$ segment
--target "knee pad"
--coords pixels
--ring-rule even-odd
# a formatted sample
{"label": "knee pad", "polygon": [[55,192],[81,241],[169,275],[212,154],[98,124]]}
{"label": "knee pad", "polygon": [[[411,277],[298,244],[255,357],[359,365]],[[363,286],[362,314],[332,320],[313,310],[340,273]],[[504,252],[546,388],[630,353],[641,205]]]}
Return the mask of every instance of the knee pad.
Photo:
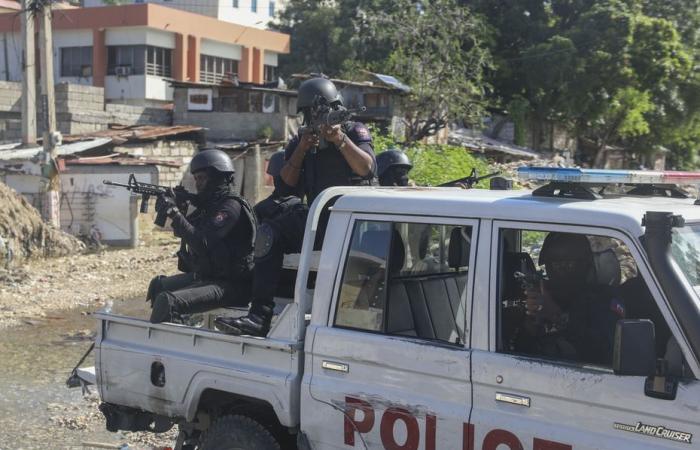
{"label": "knee pad", "polygon": [[265,222],[259,226],[257,230],[254,254],[256,260],[263,259],[269,255],[278,238],[276,230],[267,222]]}
{"label": "knee pad", "polygon": [[150,323],[159,323],[172,321],[174,304],[172,295],[168,292],[160,292],[153,301],[152,308],[152,312],[150,318]]}
{"label": "knee pad", "polygon": [[163,291],[162,279],[165,278],[165,275],[158,275],[151,280],[147,290],[146,301],[154,301],[156,297]]}

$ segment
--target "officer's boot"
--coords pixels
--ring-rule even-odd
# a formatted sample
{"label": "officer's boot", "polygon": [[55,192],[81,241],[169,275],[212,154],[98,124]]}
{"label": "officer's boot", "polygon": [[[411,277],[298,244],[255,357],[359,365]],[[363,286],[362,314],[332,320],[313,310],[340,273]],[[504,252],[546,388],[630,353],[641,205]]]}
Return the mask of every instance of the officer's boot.
{"label": "officer's boot", "polygon": [[227,334],[238,335],[247,335],[263,337],[266,336],[270,329],[271,320],[273,315],[273,307],[264,305],[260,306],[254,304],[246,316],[236,318],[226,317],[216,317],[215,322],[216,328]]}

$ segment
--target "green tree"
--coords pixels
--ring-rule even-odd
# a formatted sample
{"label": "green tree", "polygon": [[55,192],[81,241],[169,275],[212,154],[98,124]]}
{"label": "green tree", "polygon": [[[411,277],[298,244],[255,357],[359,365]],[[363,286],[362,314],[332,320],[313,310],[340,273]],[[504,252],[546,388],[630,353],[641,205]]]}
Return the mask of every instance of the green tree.
{"label": "green tree", "polygon": [[[547,2],[504,0],[473,1],[475,9],[487,17],[497,36],[493,47],[497,68],[491,79],[499,96],[496,100],[501,105],[511,105],[515,100],[528,103],[532,123],[538,124],[550,120],[569,126],[579,139],[593,143],[596,149],[595,164],[602,164],[606,145],[616,145],[630,148],[636,145],[655,146],[688,112],[688,105],[681,97],[682,92],[689,89],[692,70],[692,57],[674,22],[665,18],[666,8],[657,7],[652,15],[648,3],[640,0],[552,0]],[[674,9],[676,17],[686,19],[678,10]],[[696,3],[690,0],[681,0],[687,4]],[[689,35],[693,28],[686,25]]]}
{"label": "green tree", "polygon": [[385,61],[375,61],[372,67],[394,75],[410,86],[411,90],[404,102],[409,141],[416,141],[435,134],[454,120],[460,120],[471,124],[478,123],[483,115],[486,89],[484,74],[491,61],[485,38],[488,34],[482,21],[454,0],[436,0],[416,3],[408,0],[395,0],[390,12],[378,12],[367,19],[367,31],[363,36],[372,43],[363,48],[371,48],[379,42],[391,50]]}

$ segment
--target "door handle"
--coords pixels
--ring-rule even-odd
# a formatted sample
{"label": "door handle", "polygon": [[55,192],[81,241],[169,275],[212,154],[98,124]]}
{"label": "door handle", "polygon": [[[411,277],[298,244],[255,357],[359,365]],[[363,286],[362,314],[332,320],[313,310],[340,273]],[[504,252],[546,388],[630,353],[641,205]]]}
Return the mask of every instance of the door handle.
{"label": "door handle", "polygon": [[513,394],[497,392],[495,397],[496,401],[501,402],[513,404],[521,406],[530,407],[530,398],[528,397]]}
{"label": "door handle", "polygon": [[349,372],[349,365],[344,363],[329,361],[325,360],[323,361],[322,362],[322,368],[324,369],[347,373]]}

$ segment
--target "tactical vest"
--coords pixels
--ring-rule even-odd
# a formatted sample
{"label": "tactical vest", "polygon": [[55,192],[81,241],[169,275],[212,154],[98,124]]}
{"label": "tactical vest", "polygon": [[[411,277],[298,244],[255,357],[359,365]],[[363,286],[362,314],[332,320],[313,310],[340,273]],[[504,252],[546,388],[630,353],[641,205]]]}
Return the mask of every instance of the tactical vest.
{"label": "tactical vest", "polygon": [[[318,149],[314,149],[308,152],[305,157],[303,166],[304,170],[304,190],[307,197],[307,203],[310,205],[318,194],[329,187],[336,186],[353,186],[372,185],[372,180],[361,177],[354,173],[340,151],[334,144],[328,143],[326,148]],[[342,125],[343,132],[347,134],[354,126],[355,122],[347,122]]]}
{"label": "tactical vest", "polygon": [[[236,230],[235,226],[224,239],[222,245],[226,246],[230,261],[214,261],[210,251],[205,255],[196,255],[190,252],[183,238],[178,256],[178,269],[184,272],[195,272],[203,278],[212,278],[216,279],[227,278],[236,278],[245,273],[251,271],[254,265],[254,256],[253,252],[255,244],[257,225],[256,216],[252,208],[244,198],[235,194],[228,194],[224,198],[234,199],[240,204],[242,215],[240,221],[244,215],[251,228],[251,238],[244,249],[237,248],[240,243],[230,238]],[[195,227],[203,218],[206,209],[198,209],[186,219]],[[224,269],[217,267],[223,264],[231,265]]]}

